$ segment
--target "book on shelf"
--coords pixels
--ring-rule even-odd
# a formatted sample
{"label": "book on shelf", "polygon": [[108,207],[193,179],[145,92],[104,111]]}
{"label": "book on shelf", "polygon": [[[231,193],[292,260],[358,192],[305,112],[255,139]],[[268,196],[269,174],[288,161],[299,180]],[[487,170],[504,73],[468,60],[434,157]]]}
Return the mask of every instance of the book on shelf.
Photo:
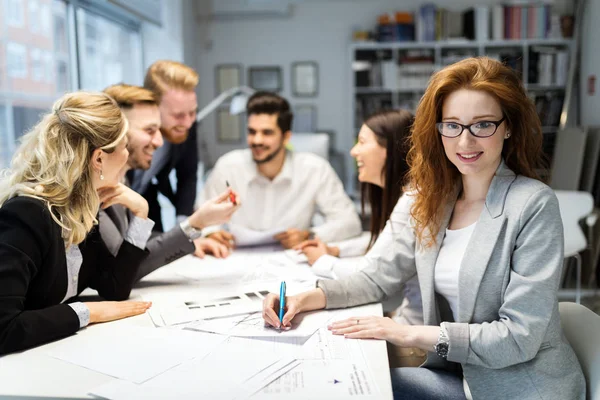
{"label": "book on shelf", "polygon": [[559,125],[564,99],[564,95],[559,92],[549,92],[540,94],[532,93],[530,92],[529,96],[534,101],[539,118],[543,127],[554,127]]}
{"label": "book on shelf", "polygon": [[534,46],[530,49],[529,56],[528,83],[543,86],[565,86],[567,82],[568,77],[569,57],[569,53],[567,49],[548,46]]}
{"label": "book on shelf", "polygon": [[460,11],[451,10],[428,3],[421,5],[414,13],[406,12],[397,12],[394,19],[385,14],[378,18],[377,35],[378,41],[386,42],[393,41],[415,41],[423,42],[459,39],[487,41],[491,38],[495,40],[517,40],[555,38],[561,37],[559,16],[553,14],[552,4],[534,1],[529,3],[508,5],[480,5]]}

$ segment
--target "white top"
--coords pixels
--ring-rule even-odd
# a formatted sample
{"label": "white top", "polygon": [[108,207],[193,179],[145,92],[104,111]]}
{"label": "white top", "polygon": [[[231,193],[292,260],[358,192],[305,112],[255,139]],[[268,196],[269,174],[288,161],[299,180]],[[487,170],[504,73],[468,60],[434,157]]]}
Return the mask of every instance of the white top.
{"label": "white top", "polygon": [[292,228],[309,230],[314,215],[318,212],[324,217],[325,222],[321,225],[312,228],[313,232],[325,242],[344,239],[359,235],[361,231],[360,219],[352,202],[345,192],[342,183],[329,163],[322,158],[310,153],[297,153],[288,151],[284,165],[280,173],[272,180],[260,175],[249,149],[231,151],[218,159],[199,197],[200,202],[216,197],[226,189],[226,180],[241,197],[242,207],[231,217],[231,224],[238,225],[257,231],[284,230]]}
{"label": "white top", "polygon": [[456,322],[458,317],[458,282],[460,266],[464,257],[466,249],[471,237],[476,224],[474,223],[464,228],[453,230],[446,229],[445,237],[442,242],[441,246],[435,266],[434,278],[435,292],[443,296],[448,302]]}

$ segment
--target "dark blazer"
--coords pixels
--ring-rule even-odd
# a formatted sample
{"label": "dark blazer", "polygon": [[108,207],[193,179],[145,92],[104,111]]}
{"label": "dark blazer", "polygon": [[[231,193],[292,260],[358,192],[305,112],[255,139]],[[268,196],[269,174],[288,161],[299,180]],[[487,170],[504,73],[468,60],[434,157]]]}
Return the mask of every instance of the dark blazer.
{"label": "dark blazer", "polygon": [[[8,200],[0,209],[0,355],[32,347],[73,334],[79,329],[79,318],[69,305],[61,303],[67,291],[67,268],[64,242],[61,235],[61,227],[53,220],[47,207],[42,201],[29,197],[21,196]],[[88,287],[96,289],[100,296],[108,300],[123,300],[128,298],[140,261],[147,257],[147,252],[125,242],[115,258],[108,250],[101,239],[98,231],[95,227],[83,243],[79,245],[83,259],[78,280],[78,294]]]}
{"label": "dark blazer", "polygon": [[[136,276],[135,281],[139,280],[145,276],[159,268],[195,251],[195,245],[188,238],[177,224],[173,229],[164,233],[155,233],[148,241],[146,245],[149,255],[140,264]],[[116,254],[121,247],[128,228],[131,216],[127,209],[121,205],[113,205],[105,210],[101,210],[99,214],[99,228],[101,236],[111,253]]]}
{"label": "dark blazer", "polygon": [[[161,209],[158,199],[159,192],[169,199],[176,209],[176,215],[192,215],[197,192],[197,170],[199,161],[197,140],[196,123],[190,128],[188,139],[180,144],[174,144],[167,142],[155,152],[150,170],[145,171],[137,170],[131,175],[132,189],[144,196],[149,203],[149,218],[155,222],[154,231],[163,232]],[[169,175],[173,169],[176,171],[177,183],[175,192],[169,179]]]}

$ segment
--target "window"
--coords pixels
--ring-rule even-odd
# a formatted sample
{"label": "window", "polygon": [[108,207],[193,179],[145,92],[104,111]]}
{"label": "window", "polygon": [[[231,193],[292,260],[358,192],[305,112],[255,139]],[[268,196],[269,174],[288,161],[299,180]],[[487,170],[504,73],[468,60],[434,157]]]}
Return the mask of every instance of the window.
{"label": "window", "polygon": [[28,0],[28,23],[29,31],[33,33],[40,33],[41,29],[40,7],[39,6],[38,0]]}
{"label": "window", "polygon": [[[57,30],[51,26],[49,30],[44,27],[44,8],[51,14],[47,17],[50,22],[67,20],[67,4],[60,0],[36,0],[32,1],[10,0],[0,0],[7,9],[11,22],[17,14],[26,12],[27,23],[22,23],[19,30],[10,29],[0,30],[0,49],[4,54],[0,55],[0,59],[6,58],[6,75],[0,77],[0,168],[6,168],[15,149],[17,139],[39,121],[40,115],[48,111],[53,103],[61,94],[70,89],[70,60],[68,45],[67,29]],[[58,43],[65,43],[60,48],[55,45]]]}
{"label": "window", "polygon": [[[135,18],[130,19],[102,4],[109,2],[62,0],[0,0],[0,170],[7,167],[14,152],[18,138],[31,129],[50,108],[56,99],[68,91],[81,89],[88,90],[101,90],[114,83],[123,82],[142,85],[143,73],[140,26]],[[70,52],[76,48],[79,58]]]}
{"label": "window", "polygon": [[78,46],[79,52],[81,88],[87,90],[102,90],[110,85],[121,82],[132,84],[142,84],[142,76],[143,70],[141,52],[141,37],[139,32],[80,8],[77,12]]}
{"label": "window", "polygon": [[45,36],[50,36],[52,32],[52,16],[51,9],[49,4],[43,4],[40,8],[40,22],[41,30]]}
{"label": "window", "polygon": [[26,46],[18,43],[8,42],[6,49],[7,53],[6,57],[7,61],[7,72],[9,77],[16,78],[26,78],[28,74],[27,71],[27,51]]}
{"label": "window", "polygon": [[[10,161],[11,153],[11,144],[9,144],[9,138],[5,135],[0,134],[0,169],[7,167]],[[6,116],[7,112],[7,108],[4,104],[0,104],[0,132],[8,132],[8,125]]]}
{"label": "window", "polygon": [[24,0],[6,0],[6,9],[5,20],[7,25],[14,27],[24,27]]}
{"label": "window", "polygon": [[39,48],[35,48],[30,51],[30,62],[32,78],[35,81],[39,82],[43,80],[44,76],[44,67],[42,59],[42,52]]}

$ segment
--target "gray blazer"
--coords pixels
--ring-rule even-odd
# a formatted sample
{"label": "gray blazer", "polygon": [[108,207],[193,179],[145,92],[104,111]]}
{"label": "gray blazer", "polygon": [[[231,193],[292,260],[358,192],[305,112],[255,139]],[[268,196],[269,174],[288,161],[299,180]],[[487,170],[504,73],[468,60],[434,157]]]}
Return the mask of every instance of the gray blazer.
{"label": "gray blazer", "polygon": [[[149,239],[146,245],[149,254],[141,263],[135,281],[139,280],[145,276],[159,268],[195,251],[195,246],[183,232],[178,225],[168,232],[155,234]],[[99,217],[99,229],[102,239],[113,254],[119,250],[129,224],[129,219],[128,210],[121,205],[115,205],[104,210],[100,210]]]}
{"label": "gray blazer", "polygon": [[[474,399],[585,399],[585,380],[576,356],[562,333],[558,310],[557,293],[563,262],[563,232],[558,202],[553,191],[541,182],[520,176],[501,163],[488,191],[484,208],[477,222],[459,271],[458,321],[447,323],[450,345],[446,362],[431,351],[424,366],[435,367],[451,367],[449,362],[460,363]],[[434,267],[455,203],[448,204],[435,247],[423,249],[415,238],[410,211],[414,199],[405,195],[395,209],[394,244],[390,251],[361,271],[341,281],[318,281],[317,285],[325,291],[328,308],[338,308],[379,301],[399,290],[403,282],[418,274],[423,302],[424,324],[438,326],[442,320],[434,291]]]}

